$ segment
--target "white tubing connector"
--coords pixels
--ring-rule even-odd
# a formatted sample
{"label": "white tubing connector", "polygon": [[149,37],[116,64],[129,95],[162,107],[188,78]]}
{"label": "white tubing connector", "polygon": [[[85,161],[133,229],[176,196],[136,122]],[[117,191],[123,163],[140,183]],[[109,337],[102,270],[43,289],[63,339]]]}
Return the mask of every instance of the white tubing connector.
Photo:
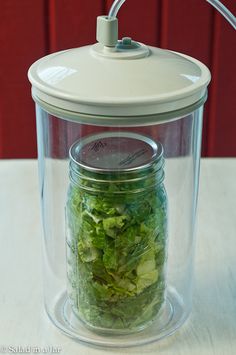
{"label": "white tubing connector", "polygon": [[97,17],[97,41],[106,47],[114,47],[117,45],[118,39],[118,19],[113,17],[114,18],[110,18],[107,16],[101,16]]}

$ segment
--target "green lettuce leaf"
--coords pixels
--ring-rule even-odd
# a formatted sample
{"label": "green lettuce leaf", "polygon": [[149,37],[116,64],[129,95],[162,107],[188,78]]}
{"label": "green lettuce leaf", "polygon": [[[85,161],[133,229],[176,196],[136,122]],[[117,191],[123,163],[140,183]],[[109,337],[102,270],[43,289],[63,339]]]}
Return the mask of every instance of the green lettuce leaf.
{"label": "green lettuce leaf", "polygon": [[[71,183],[69,191],[66,210],[68,235],[67,242],[68,293],[75,313],[88,324],[95,327],[114,329],[138,329],[155,318],[164,302],[166,284],[165,277],[167,246],[167,200],[164,185],[160,184],[142,194],[130,192],[130,185],[120,185],[114,180],[114,184],[108,183],[106,187],[107,191],[95,194]],[[133,183],[132,189],[141,188],[137,178],[137,183]],[[84,185],[92,184],[99,190],[99,184],[91,183],[87,180]],[[117,194],[117,191],[125,191],[122,195]]]}

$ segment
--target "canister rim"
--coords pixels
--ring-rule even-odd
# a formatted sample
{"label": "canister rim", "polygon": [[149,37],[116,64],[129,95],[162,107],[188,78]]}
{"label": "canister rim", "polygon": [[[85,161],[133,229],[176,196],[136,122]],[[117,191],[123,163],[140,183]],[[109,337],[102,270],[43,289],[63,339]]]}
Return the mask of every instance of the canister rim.
{"label": "canister rim", "polygon": [[110,126],[114,127],[119,126],[129,127],[140,126],[147,126],[155,124],[170,122],[175,121],[190,114],[196,110],[203,106],[207,99],[208,95],[207,89],[205,92],[203,97],[199,100],[193,104],[180,109],[178,109],[168,112],[161,113],[157,112],[153,114],[140,115],[136,114],[135,116],[119,115],[100,115],[96,113],[92,114],[85,114],[85,113],[62,109],[55,106],[51,105],[44,101],[39,98],[32,89],[32,97],[36,104],[37,104],[48,113],[62,119],[69,121],[76,122],[83,124],[88,124],[100,126]]}

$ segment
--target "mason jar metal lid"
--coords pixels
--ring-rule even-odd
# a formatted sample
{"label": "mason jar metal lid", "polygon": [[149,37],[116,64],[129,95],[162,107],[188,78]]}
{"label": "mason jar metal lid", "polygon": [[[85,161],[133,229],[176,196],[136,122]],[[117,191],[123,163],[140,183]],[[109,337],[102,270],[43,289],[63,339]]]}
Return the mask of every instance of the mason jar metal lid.
{"label": "mason jar metal lid", "polygon": [[89,171],[98,173],[113,172],[133,172],[137,170],[148,168],[161,159],[163,155],[163,148],[161,143],[157,142],[146,136],[130,132],[106,132],[101,134],[91,135],[81,139],[73,144],[70,150],[70,159],[79,166]]}

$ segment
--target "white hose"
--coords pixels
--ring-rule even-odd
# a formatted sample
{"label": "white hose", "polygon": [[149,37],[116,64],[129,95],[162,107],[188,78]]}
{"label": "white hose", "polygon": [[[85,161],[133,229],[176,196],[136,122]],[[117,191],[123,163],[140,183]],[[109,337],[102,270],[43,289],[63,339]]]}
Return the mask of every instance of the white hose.
{"label": "white hose", "polygon": [[229,9],[224,6],[219,0],[205,0],[209,3],[219,11],[225,18],[233,27],[235,30],[236,28],[236,17],[231,13]]}
{"label": "white hose", "polygon": [[108,15],[108,18],[112,18],[117,17],[117,15],[119,11],[119,10],[126,0],[115,0],[113,3]]}
{"label": "white hose", "polygon": [[[235,30],[236,28],[236,17],[231,13],[229,9],[224,6],[219,0],[205,0],[209,3],[218,11],[223,15],[228,22],[232,25]],[[119,10],[126,0],[115,0],[109,12],[108,17],[109,18],[113,18],[117,17]]]}

